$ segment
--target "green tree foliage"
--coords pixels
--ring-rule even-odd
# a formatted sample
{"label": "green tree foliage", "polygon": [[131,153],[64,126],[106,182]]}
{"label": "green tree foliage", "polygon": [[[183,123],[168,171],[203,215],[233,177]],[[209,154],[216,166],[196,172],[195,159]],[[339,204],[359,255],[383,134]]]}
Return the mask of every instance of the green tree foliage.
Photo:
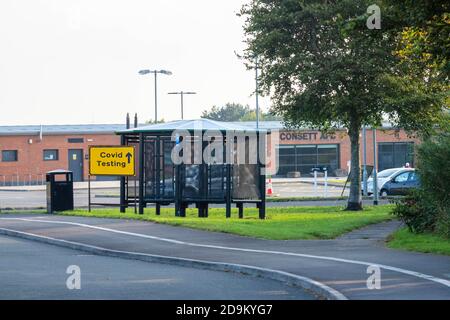
{"label": "green tree foliage", "polygon": [[[222,121],[256,121],[256,110],[238,103],[228,103],[221,107],[213,106],[211,110],[207,110],[203,111],[201,117],[213,120]],[[262,121],[267,120],[280,120],[280,117],[278,117],[269,113],[260,112],[260,117],[258,118]]]}
{"label": "green tree foliage", "polygon": [[450,239],[450,135],[450,115],[447,115],[442,123],[436,134],[428,138],[417,148],[418,154],[418,171],[421,183],[420,189],[403,200],[398,202],[394,212],[398,216],[406,223],[410,230],[417,233],[428,232],[435,232],[445,237]]}
{"label": "green tree foliage", "polygon": [[[434,97],[441,102],[441,106],[445,113],[449,107],[449,77],[450,65],[449,61],[450,39],[450,2],[442,0],[404,1],[382,0],[382,8],[393,16],[393,23],[389,31],[392,38],[396,40],[396,46],[394,54],[398,60],[396,70],[386,77],[390,84],[387,94],[386,103],[396,105],[403,120],[403,124],[406,129],[418,129],[420,134],[426,137],[435,124],[441,121],[441,113],[437,112],[430,108],[420,108],[420,105],[430,104],[430,97]],[[415,119],[422,119],[418,123]]]}
{"label": "green tree foliage", "polygon": [[450,71],[450,2],[446,0],[424,0],[420,1],[408,0],[401,1],[393,0],[384,0],[383,5],[390,8],[396,16],[399,38],[398,47],[396,52],[403,61],[413,64],[418,68],[426,69],[429,77],[436,77],[441,81],[448,82],[448,78]]}
{"label": "green tree foliage", "polygon": [[382,29],[367,29],[366,22],[368,17],[367,8],[374,2],[365,0],[254,0],[242,8],[241,13],[246,19],[244,27],[247,46],[245,56],[251,69],[254,57],[258,56],[261,73],[260,80],[263,92],[272,95],[274,113],[283,117],[289,127],[309,126],[328,131],[342,126],[347,129],[351,144],[351,186],[347,210],[361,210],[359,133],[362,126],[379,126],[386,117],[395,125],[400,125],[412,130],[430,128],[435,113],[440,111],[442,97],[425,83],[415,82],[404,76],[408,71],[406,67],[399,67],[400,58],[393,53],[397,48],[397,39],[395,31],[398,26],[391,11],[382,9]]}
{"label": "green tree foliage", "polygon": [[203,111],[201,117],[213,120],[220,121],[239,121],[243,117],[250,112],[250,106],[244,106],[238,103],[228,103],[221,107],[213,106],[211,110],[207,110]]}
{"label": "green tree foliage", "polygon": [[160,119],[157,121],[152,120],[154,119],[150,119],[146,121],[145,120],[145,124],[152,124],[165,123],[165,120],[164,119]]}

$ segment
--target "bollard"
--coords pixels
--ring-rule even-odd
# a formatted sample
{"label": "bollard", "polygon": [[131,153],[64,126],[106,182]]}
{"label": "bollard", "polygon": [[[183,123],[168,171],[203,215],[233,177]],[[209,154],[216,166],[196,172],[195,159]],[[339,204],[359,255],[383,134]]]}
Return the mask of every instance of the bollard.
{"label": "bollard", "polygon": [[317,170],[314,170],[314,189],[315,195],[318,195],[317,184]]}

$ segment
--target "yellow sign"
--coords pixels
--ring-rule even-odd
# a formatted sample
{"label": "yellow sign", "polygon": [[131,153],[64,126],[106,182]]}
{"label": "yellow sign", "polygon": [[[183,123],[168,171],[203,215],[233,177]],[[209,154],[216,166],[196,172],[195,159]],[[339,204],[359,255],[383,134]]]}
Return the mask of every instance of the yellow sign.
{"label": "yellow sign", "polygon": [[89,171],[90,175],[100,175],[123,176],[135,176],[135,148],[132,146],[91,146],[89,149]]}

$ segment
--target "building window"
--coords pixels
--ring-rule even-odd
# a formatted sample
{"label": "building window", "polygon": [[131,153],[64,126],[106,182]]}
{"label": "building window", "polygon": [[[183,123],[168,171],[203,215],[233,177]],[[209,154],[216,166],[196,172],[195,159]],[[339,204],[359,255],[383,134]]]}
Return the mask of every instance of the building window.
{"label": "building window", "polygon": [[18,151],[16,150],[3,150],[2,153],[2,161],[5,162],[13,162],[18,161]]}
{"label": "building window", "polygon": [[49,150],[44,150],[43,153],[43,160],[46,161],[55,161],[59,159],[59,154],[57,149],[51,149]]}
{"label": "building window", "polygon": [[333,175],[335,170],[339,168],[339,145],[335,144],[326,144],[322,145],[279,145],[279,168],[278,175],[285,175],[289,172],[293,171],[297,171],[303,174],[310,174],[313,167],[326,167],[330,175]]}
{"label": "building window", "polygon": [[71,143],[84,143],[84,139],[82,138],[68,138],[68,142]]}
{"label": "building window", "polygon": [[378,143],[378,170],[381,171],[386,169],[403,167],[408,162],[412,168],[414,165],[414,142],[395,142],[393,143]]}

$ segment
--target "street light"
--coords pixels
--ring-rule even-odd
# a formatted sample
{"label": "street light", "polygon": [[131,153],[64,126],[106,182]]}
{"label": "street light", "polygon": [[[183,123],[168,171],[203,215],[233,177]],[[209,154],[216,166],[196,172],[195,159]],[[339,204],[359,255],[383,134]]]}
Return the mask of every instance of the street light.
{"label": "street light", "polygon": [[373,141],[373,161],[374,165],[373,172],[373,189],[374,199],[373,203],[374,205],[378,205],[379,200],[378,193],[378,183],[377,178],[378,180],[377,171],[377,166],[378,168],[377,159],[378,154],[377,151],[377,139],[376,132],[377,128],[374,126],[372,127]]}
{"label": "street light", "polygon": [[364,196],[367,196],[368,194],[368,184],[367,179],[368,181],[367,168],[367,143],[366,139],[367,135],[366,131],[366,127],[364,124],[363,129],[363,138],[362,136],[363,144],[363,192]]}
{"label": "street light", "polygon": [[167,70],[152,70],[144,69],[137,72],[141,75],[146,75],[152,73],[154,74],[154,78],[155,94],[155,123],[156,123],[158,118],[157,115],[157,75],[158,73],[166,75],[172,75],[172,72]]}
{"label": "street light", "polygon": [[259,91],[258,74],[258,70],[259,66],[258,63],[258,56],[256,56],[255,59],[255,91],[256,109],[256,128],[259,129]]}
{"label": "street light", "polygon": [[174,95],[180,95],[181,99],[181,118],[183,121],[184,117],[184,108],[183,104],[184,100],[183,98],[185,94],[190,95],[196,94],[196,92],[190,92],[181,91],[177,92],[170,92],[167,94]]}

